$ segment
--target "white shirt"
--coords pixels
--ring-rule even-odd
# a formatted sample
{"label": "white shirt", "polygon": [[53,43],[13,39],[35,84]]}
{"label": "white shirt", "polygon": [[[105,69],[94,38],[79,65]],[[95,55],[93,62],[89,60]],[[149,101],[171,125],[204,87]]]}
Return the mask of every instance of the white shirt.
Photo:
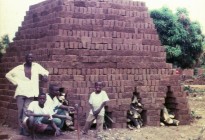
{"label": "white shirt", "polygon": [[24,64],[17,66],[10,71],[6,74],[6,78],[15,85],[17,85],[17,87],[15,93],[14,98],[18,95],[20,95],[28,97],[38,97],[39,93],[39,74],[43,75],[47,75],[48,77],[49,72],[46,70],[40,65],[38,63],[32,62],[31,73],[31,79],[30,79],[25,76],[24,65]]}
{"label": "white shirt", "polygon": [[56,95],[53,99],[49,96],[51,95],[46,94],[46,100],[45,105],[50,107],[51,110],[55,110],[55,113],[57,113],[57,109],[56,111],[55,108],[60,106],[63,104],[57,99]]}
{"label": "white shirt", "polygon": [[56,114],[52,111],[48,109],[50,108],[44,104],[44,106],[42,109],[39,105],[39,102],[37,101],[32,101],[29,105],[27,110],[31,111],[35,114],[50,114],[51,115]]}
{"label": "white shirt", "polygon": [[[89,103],[93,106],[95,112],[99,107],[100,107],[103,102],[108,101],[109,101],[109,99],[106,92],[102,90],[101,92],[97,94],[94,92],[92,92],[89,99]],[[103,107],[98,115],[103,116],[104,116],[105,111],[104,107]],[[90,110],[90,114],[93,114],[92,109]]]}

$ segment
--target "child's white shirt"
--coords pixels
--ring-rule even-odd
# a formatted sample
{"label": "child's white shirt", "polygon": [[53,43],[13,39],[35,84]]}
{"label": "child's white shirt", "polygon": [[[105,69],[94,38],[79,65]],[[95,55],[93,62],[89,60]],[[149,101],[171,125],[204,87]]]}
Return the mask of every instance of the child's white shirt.
{"label": "child's white shirt", "polygon": [[[89,99],[89,103],[93,106],[95,112],[99,107],[100,107],[103,102],[108,101],[109,101],[109,99],[106,92],[102,90],[101,92],[97,94],[94,92],[92,92]],[[103,116],[104,116],[105,111],[104,107],[103,107],[98,115]],[[93,114],[92,109],[90,110],[90,114]]]}

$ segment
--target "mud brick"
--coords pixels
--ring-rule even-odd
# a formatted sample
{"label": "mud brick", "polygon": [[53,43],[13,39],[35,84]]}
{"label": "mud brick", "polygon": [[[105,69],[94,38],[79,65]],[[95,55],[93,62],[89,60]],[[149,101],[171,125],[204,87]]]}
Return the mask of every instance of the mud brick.
{"label": "mud brick", "polygon": [[103,42],[102,40],[102,43],[112,44],[113,39],[111,38],[102,38]]}
{"label": "mud brick", "polygon": [[180,122],[181,125],[181,120],[183,123],[183,120],[188,120],[186,121],[190,122],[190,116],[188,115],[182,115],[179,117],[178,118]]}
{"label": "mud brick", "polygon": [[58,72],[58,74],[63,75],[63,74],[67,74],[67,69],[59,69]]}
{"label": "mud brick", "polygon": [[116,44],[122,44],[124,39],[118,38],[113,38],[113,43]]}
{"label": "mud brick", "polygon": [[6,108],[7,108],[9,104],[10,103],[6,101],[1,99],[0,104],[1,107]]}
{"label": "mud brick", "polygon": [[114,86],[112,84],[112,81],[108,81],[108,86],[110,87]]}
{"label": "mud brick", "polygon": [[142,104],[148,104],[152,103],[152,98],[142,98],[141,101]]}
{"label": "mud brick", "polygon": [[178,97],[174,99],[176,100],[176,102],[180,103],[184,103],[184,104],[188,103],[188,101],[184,99],[187,97]]}
{"label": "mud brick", "polygon": [[146,115],[151,117],[156,116],[160,116],[160,114],[161,110],[147,110],[146,113]]}
{"label": "mud brick", "polygon": [[0,134],[0,139],[9,139],[9,135],[7,134]]}
{"label": "mud brick", "polygon": [[84,81],[84,76],[82,75],[74,75],[73,77],[74,81]]}
{"label": "mud brick", "polygon": [[159,89],[159,84],[156,84],[158,85],[154,87],[154,91],[157,91],[158,93]]}
{"label": "mud brick", "polygon": [[171,89],[173,92],[181,92],[182,91],[181,86],[172,86]]}
{"label": "mud brick", "polygon": [[127,105],[131,103],[131,97],[127,99],[118,99],[117,102],[118,105]]}
{"label": "mud brick", "polygon": [[113,118],[116,117],[124,117],[126,113],[125,112],[127,111],[123,111],[119,110],[121,111],[116,111],[112,113]]}
{"label": "mud brick", "polygon": [[80,104],[82,102],[79,100],[70,100],[70,104],[75,105],[76,104]]}
{"label": "mud brick", "polygon": [[151,122],[154,121],[159,121],[160,119],[160,115],[159,114],[155,116],[148,117],[147,120]]}
{"label": "mud brick", "polygon": [[184,109],[188,108],[187,103],[177,103],[177,105],[176,109]]}
{"label": "mud brick", "polygon": [[[80,100],[84,100],[85,101],[89,99],[89,95],[83,94],[81,94],[80,96],[79,94]],[[87,93],[86,91],[85,93]]]}
{"label": "mud brick", "polygon": [[121,97],[124,98],[130,98],[131,100],[132,96],[132,93],[134,91],[133,89],[132,92],[128,92],[126,92],[122,93]]}
{"label": "mud brick", "polygon": [[51,75],[50,78],[51,81],[57,81],[61,80],[61,76],[59,75]]}
{"label": "mud brick", "polygon": [[155,91],[155,86],[150,86],[150,91],[153,92]]}
{"label": "mud brick", "polygon": [[165,103],[165,98],[156,98],[156,104],[161,104],[161,105]]}
{"label": "mud brick", "polygon": [[178,120],[180,121],[180,125],[185,125],[191,122],[190,120],[190,116],[187,117],[188,118],[189,117],[189,119],[182,120]]}
{"label": "mud brick", "polygon": [[123,123],[113,123],[112,126],[114,128],[122,128],[123,127]]}
{"label": "mud brick", "polygon": [[69,89],[73,87],[73,82],[69,81],[62,81],[62,87]]}
{"label": "mud brick", "polygon": [[61,76],[61,81],[68,81],[73,80],[73,75],[69,75],[65,74]]}
{"label": "mud brick", "polygon": [[[110,99],[106,104],[106,106],[111,107],[117,106],[117,100],[115,99]],[[109,98],[111,97],[109,96],[108,96]]]}
{"label": "mud brick", "polygon": [[112,87],[112,92],[115,93],[117,92],[117,88],[116,87]]}
{"label": "mud brick", "polygon": [[151,126],[160,126],[160,121],[148,121],[147,120],[146,125]]}
{"label": "mud brick", "polygon": [[117,117],[116,120],[117,122],[122,123],[127,121],[127,118],[123,116],[124,117]]}
{"label": "mud brick", "polygon": [[115,88],[117,85],[117,81],[115,81],[111,82],[114,84],[112,84]]}
{"label": "mud brick", "polygon": [[161,98],[166,97],[166,93],[164,92],[157,92],[157,96],[155,97],[160,97]]}
{"label": "mud brick", "polygon": [[125,86],[124,88],[124,92],[131,92],[131,94],[134,90],[134,88],[133,87]]}
{"label": "mud brick", "polygon": [[125,111],[130,109],[130,105],[128,104],[126,105],[125,103],[124,105],[120,105],[120,109],[122,110],[126,110]]}
{"label": "mud brick", "polygon": [[91,39],[92,41],[90,42],[95,43],[103,43],[103,39],[101,38],[93,38]]}

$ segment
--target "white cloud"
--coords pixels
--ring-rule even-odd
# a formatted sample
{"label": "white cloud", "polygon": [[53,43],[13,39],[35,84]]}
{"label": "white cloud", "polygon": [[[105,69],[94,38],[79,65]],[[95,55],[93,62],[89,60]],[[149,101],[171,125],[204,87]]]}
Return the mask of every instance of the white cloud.
{"label": "white cloud", "polygon": [[18,30],[18,27],[20,27],[25,15],[26,15],[26,11],[30,10],[29,9],[29,5],[32,5],[40,2],[45,0],[0,0],[0,36],[4,35],[5,34],[9,34],[9,37],[12,38],[15,36],[15,32],[19,31]]}

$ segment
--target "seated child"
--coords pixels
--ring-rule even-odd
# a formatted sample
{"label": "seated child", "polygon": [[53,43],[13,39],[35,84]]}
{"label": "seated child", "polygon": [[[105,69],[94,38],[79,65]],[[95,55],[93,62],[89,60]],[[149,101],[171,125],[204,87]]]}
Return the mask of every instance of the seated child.
{"label": "seated child", "polygon": [[109,101],[109,99],[106,92],[102,90],[103,84],[102,82],[96,82],[95,85],[95,91],[91,93],[89,100],[89,102],[91,109],[90,111],[84,127],[82,131],[83,134],[87,134],[87,133],[91,126],[94,120],[96,119],[97,127],[97,132],[101,132],[103,129],[104,117],[105,111],[104,106],[105,106],[107,101]]}
{"label": "seated child", "polygon": [[53,118],[55,117],[55,113],[51,110],[50,110],[48,106],[45,106],[46,98],[46,94],[44,93],[40,93],[38,97],[38,101],[34,101],[30,103],[28,108],[26,112],[26,116],[27,116],[24,120],[23,125],[24,123],[25,128],[32,131],[32,133],[37,132],[43,132],[46,130],[50,129],[55,131],[55,136],[57,136],[61,135],[60,129],[59,127],[61,123],[61,120],[58,118]]}

